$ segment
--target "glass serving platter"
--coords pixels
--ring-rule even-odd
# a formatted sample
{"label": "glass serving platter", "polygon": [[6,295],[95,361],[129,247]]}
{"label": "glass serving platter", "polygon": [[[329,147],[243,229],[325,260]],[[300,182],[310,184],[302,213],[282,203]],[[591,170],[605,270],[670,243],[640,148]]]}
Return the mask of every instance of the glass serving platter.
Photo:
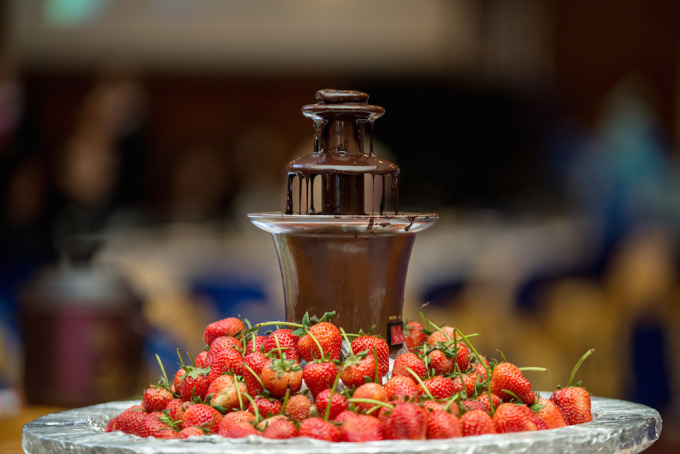
{"label": "glass serving platter", "polygon": [[[414,441],[386,441],[362,443],[332,443],[304,438],[285,440],[270,440],[259,437],[240,439],[228,439],[215,435],[196,437],[184,440],[168,440],[148,439],[117,432],[105,433],[104,429],[110,418],[140,401],[121,401],[96,405],[43,416],[25,425],[22,436],[22,447],[28,454],[67,453],[121,453],[155,454],[160,453],[250,454],[267,453],[323,454],[378,453],[525,453],[538,452],[542,454],[559,453],[636,453],[644,450],[657,440],[661,433],[662,421],[658,411],[644,405],[613,399],[592,397],[593,422],[545,431],[487,435],[440,440]],[[542,397],[551,394],[541,392]]]}

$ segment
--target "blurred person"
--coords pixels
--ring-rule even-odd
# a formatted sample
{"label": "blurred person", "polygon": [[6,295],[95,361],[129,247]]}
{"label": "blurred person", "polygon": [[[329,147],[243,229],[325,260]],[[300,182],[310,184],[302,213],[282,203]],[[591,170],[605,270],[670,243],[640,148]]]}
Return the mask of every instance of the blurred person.
{"label": "blurred person", "polygon": [[568,151],[570,155],[563,164],[566,194],[579,214],[585,214],[597,231],[598,239],[601,245],[597,267],[601,270],[606,269],[606,263],[619,242],[640,225],[652,223],[665,226],[677,232],[680,228],[680,206],[676,203],[680,195],[680,176],[675,162],[662,135],[653,106],[648,83],[638,76],[631,75],[614,87],[602,101],[600,123],[593,135],[582,135],[580,140],[573,141]]}
{"label": "blurred person", "polygon": [[620,324],[617,333],[622,362],[627,369],[625,386],[627,399],[651,406],[662,412],[670,409],[673,404],[673,393],[677,394],[680,390],[671,386],[678,381],[674,375],[678,368],[672,345],[673,335],[679,321],[677,312],[672,308],[678,275],[676,267],[678,246],[676,234],[662,226],[639,227],[619,243],[606,277],[605,286],[609,297],[619,313]]}
{"label": "blurred person", "polygon": [[144,130],[147,113],[147,99],[140,82],[131,73],[115,68],[107,68],[102,72],[82,102],[72,133],[57,156],[54,172],[54,178],[57,191],[53,198],[52,235],[58,249],[65,247],[61,242],[64,236],[99,234],[117,225],[141,222],[140,208],[143,203],[142,187],[145,156]]}

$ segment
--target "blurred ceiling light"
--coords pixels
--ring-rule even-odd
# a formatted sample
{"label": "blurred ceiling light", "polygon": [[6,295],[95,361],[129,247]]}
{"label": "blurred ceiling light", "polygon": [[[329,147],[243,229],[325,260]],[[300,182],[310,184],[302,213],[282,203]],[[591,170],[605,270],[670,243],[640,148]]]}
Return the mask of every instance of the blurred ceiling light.
{"label": "blurred ceiling light", "polygon": [[42,11],[45,23],[49,26],[59,28],[85,25],[104,14],[109,4],[110,0],[44,0]]}

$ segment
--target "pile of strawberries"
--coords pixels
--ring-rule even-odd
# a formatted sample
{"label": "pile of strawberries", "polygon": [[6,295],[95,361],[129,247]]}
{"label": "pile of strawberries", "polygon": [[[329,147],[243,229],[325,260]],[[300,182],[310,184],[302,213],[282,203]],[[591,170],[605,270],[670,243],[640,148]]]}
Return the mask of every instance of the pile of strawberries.
{"label": "pile of strawberries", "polygon": [[[547,399],[534,392],[522,369],[507,361],[488,360],[478,353],[466,335],[451,327],[438,327],[423,317],[422,322],[410,321],[404,325],[406,343],[390,369],[389,348],[384,338],[368,334],[348,334],[330,322],[331,312],[320,319],[305,317],[301,323],[269,322],[251,327],[247,321],[231,317],[208,324],[203,335],[206,348],[187,364],[179,354],[181,366],[170,383],[161,363],[162,376],[158,384],[147,388],[140,404],[130,407],[112,419],[105,428],[107,432],[118,430],[137,436],[175,439],[215,434],[230,438],[253,436],[282,439],[300,436],[336,442],[358,442],[401,439],[437,439],[486,434],[552,429],[591,421],[590,395],[587,391],[571,382],[579,365],[593,350],[588,351],[578,362],[566,386],[557,390]],[[277,329],[264,335],[258,334],[266,325]]]}

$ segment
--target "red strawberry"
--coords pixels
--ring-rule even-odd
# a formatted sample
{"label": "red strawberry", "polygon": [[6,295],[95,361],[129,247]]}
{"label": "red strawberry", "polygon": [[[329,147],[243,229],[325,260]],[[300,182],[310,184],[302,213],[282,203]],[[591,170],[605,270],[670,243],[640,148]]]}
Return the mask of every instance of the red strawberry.
{"label": "red strawberry", "polygon": [[568,425],[579,424],[592,421],[591,404],[590,394],[585,389],[578,386],[571,386],[572,381],[577,371],[584,360],[594,352],[594,349],[590,349],[578,360],[572,371],[568,381],[566,387],[556,390],[552,395],[550,399],[559,407],[563,414],[565,421]]}
{"label": "red strawberry", "polygon": [[467,397],[471,397],[475,395],[476,391],[476,375],[458,374],[451,379],[454,387],[454,393],[464,391]]}
{"label": "red strawberry", "polygon": [[359,414],[351,410],[344,410],[333,419],[334,423],[339,424],[341,424],[355,417]]}
{"label": "red strawberry", "polygon": [[275,421],[280,420],[288,420],[288,419],[285,415],[281,414],[277,415],[274,415],[262,420],[258,423],[256,424],[256,428],[261,431],[264,431],[269,425]]}
{"label": "red strawberry", "polygon": [[299,422],[309,417],[314,403],[313,401],[303,394],[295,394],[289,398],[285,405],[284,414],[288,415],[291,420]]}
{"label": "red strawberry", "polygon": [[147,412],[160,411],[164,410],[169,402],[174,398],[171,392],[167,389],[160,387],[150,387],[145,390],[142,400],[142,407]]}
{"label": "red strawberry", "polygon": [[471,410],[464,413],[460,418],[461,431],[463,436],[470,436],[497,433],[492,417],[485,410]]}
{"label": "red strawberry", "polygon": [[452,343],[448,350],[454,351],[455,363],[458,368],[461,372],[467,371],[470,367],[471,362],[470,355],[470,351],[466,344],[460,339],[456,342],[457,350]]}
{"label": "red strawberry", "polygon": [[433,349],[427,356],[427,367],[430,372],[435,375],[446,375],[452,372],[454,367],[454,363],[445,353],[437,349]]}
{"label": "red strawberry", "polygon": [[[430,413],[436,410],[445,410],[447,405],[446,403],[427,399],[421,402],[420,401],[421,406]],[[457,406],[449,406],[449,409],[453,409],[456,415],[457,413]]]}
{"label": "red strawberry", "polygon": [[182,422],[182,428],[197,426],[205,429],[211,433],[216,433],[220,422],[223,416],[216,409],[204,404],[195,404],[185,410]]}
{"label": "red strawberry", "polygon": [[315,404],[319,415],[325,418],[326,413],[328,410],[328,420],[333,420],[342,412],[349,408],[349,401],[342,395],[336,392],[333,392],[331,397],[331,389],[327,389],[320,392],[315,399]]}
{"label": "red strawberry", "polygon": [[460,424],[458,417],[450,413],[443,410],[435,410],[428,415],[427,420],[427,439],[442,439],[462,436]]}
{"label": "red strawberry", "polygon": [[399,376],[406,376],[413,379],[413,375],[406,369],[409,369],[422,379],[426,378],[427,369],[423,361],[414,353],[402,353],[395,358],[392,371],[392,377]]}
{"label": "red strawberry", "polygon": [[280,357],[282,352],[285,358],[299,362],[300,358],[296,347],[299,339],[297,335],[292,334],[292,330],[286,328],[282,328],[271,333],[264,341],[264,349],[265,353],[270,353],[276,357]]}
{"label": "red strawberry", "polygon": [[243,345],[240,340],[234,337],[230,336],[220,336],[213,340],[208,349],[208,351],[213,350],[215,351],[220,350],[227,348],[233,348],[242,353],[243,349]]}
{"label": "red strawberry", "polygon": [[292,438],[297,436],[298,430],[296,426],[290,420],[283,418],[285,419],[277,419],[268,424],[266,428],[263,433],[263,437],[271,439],[287,439]]}
{"label": "red strawberry", "polygon": [[496,431],[499,433],[504,433],[528,431],[533,431],[537,430],[536,425],[525,411],[522,405],[511,403],[502,403],[496,410],[492,418],[496,427]]}
{"label": "red strawberry", "polygon": [[335,363],[327,361],[315,361],[305,364],[303,371],[303,379],[314,398],[322,390],[331,388],[339,371],[339,367]]}
{"label": "red strawberry", "polygon": [[210,370],[209,368],[197,368],[189,366],[186,366],[186,374],[181,375],[178,392],[184,401],[188,401],[196,397],[201,400],[205,399],[210,380],[208,377]]}
{"label": "red strawberry", "polygon": [[339,428],[333,424],[318,417],[312,417],[302,421],[299,430],[298,435],[302,437],[307,437],[332,442],[339,442],[341,437]]}
{"label": "red strawberry", "polygon": [[145,438],[150,437],[166,439],[171,439],[178,438],[178,432],[168,423],[172,423],[171,419],[161,412],[155,412],[151,413],[147,413],[140,427],[138,435]]}
{"label": "red strawberry", "polygon": [[244,395],[248,392],[245,384],[241,382],[237,382],[233,375],[221,375],[211,382],[206,393],[207,396],[211,396],[209,405],[223,407],[225,411],[229,412],[235,409],[241,409],[244,404],[247,403],[247,399]]}
{"label": "red strawberry", "polygon": [[433,346],[438,343],[446,343],[450,341],[454,340],[455,332],[455,328],[447,326],[442,326],[440,330],[436,330],[430,334],[427,340],[427,343]]}
{"label": "red strawberry", "polygon": [[209,375],[209,380],[212,381],[217,377],[223,374],[232,372],[238,375],[243,375],[244,370],[243,365],[244,359],[240,352],[230,346],[222,346],[221,348],[209,349],[206,359],[206,365],[210,368]]}
{"label": "red strawberry", "polygon": [[[181,382],[185,374],[186,376],[186,371],[184,368],[180,368],[176,373],[174,377],[173,383],[171,387],[171,391],[175,393],[179,394],[179,386]],[[200,367],[203,368],[203,366]]]}
{"label": "red strawberry", "polygon": [[267,336],[253,335],[248,337],[248,341],[246,347],[244,351],[246,355],[253,352],[264,352],[264,346]]}
{"label": "red strawberry", "polygon": [[227,425],[220,425],[217,433],[222,436],[228,438],[241,438],[253,435],[257,436],[261,436],[261,432],[257,429],[255,427],[253,423],[246,421],[236,421],[231,424]]}
{"label": "red strawberry", "polygon": [[550,400],[556,404],[563,414],[566,423],[569,425],[579,424],[592,421],[591,404],[590,394],[584,388],[578,387],[568,387],[554,391]]}
{"label": "red strawberry", "polygon": [[540,397],[537,402],[533,405],[532,410],[535,410],[537,416],[543,421],[544,421],[549,429],[565,427],[567,424],[561,411],[557,405],[552,401],[546,398]]}
{"label": "red strawberry", "polygon": [[404,330],[405,338],[405,343],[408,351],[413,352],[416,348],[420,346],[427,341],[428,335],[422,332],[423,328],[422,324],[416,321],[410,321],[405,324]]}
{"label": "red strawberry", "polygon": [[248,407],[248,411],[255,414],[255,408],[257,408],[259,414],[263,417],[273,416],[280,414],[282,407],[282,403],[278,400],[259,397],[261,398],[254,398],[253,401]]}
{"label": "red strawberry", "polygon": [[340,377],[344,385],[349,388],[356,388],[369,381],[380,380],[379,370],[379,366],[378,362],[373,354],[361,353],[355,356],[351,354],[348,356],[343,364]]}
{"label": "red strawberry", "polygon": [[464,399],[459,404],[463,411],[478,410],[489,411],[488,403],[483,402],[476,400],[468,399]]}
{"label": "red strawberry", "polygon": [[547,423],[540,418],[529,406],[523,405],[519,407],[527,414],[529,418],[535,425],[537,430],[544,430],[548,429]]}
{"label": "red strawberry", "polygon": [[379,405],[374,403],[357,401],[354,399],[366,399],[386,403],[390,400],[387,392],[381,384],[370,382],[371,383],[366,383],[358,387],[353,394],[351,401],[354,405],[358,413],[365,413]]}
{"label": "red strawberry", "polygon": [[208,351],[206,350],[202,350],[197,356],[194,361],[195,366],[201,368],[206,366],[206,359]]}
{"label": "red strawberry", "polygon": [[235,412],[228,413],[222,417],[222,419],[218,425],[217,434],[229,438],[241,438],[250,435],[260,435],[260,432],[255,428],[254,424],[256,420],[255,416],[251,413],[247,411],[237,411]]}
{"label": "red strawberry", "polygon": [[110,431],[119,430],[127,434],[139,435],[144,420],[147,414],[138,404],[125,410],[111,420],[111,424]]}
{"label": "red strawberry", "polygon": [[419,387],[421,391],[421,396],[427,396],[431,395],[434,399],[448,399],[456,392],[454,385],[451,379],[438,375],[431,378],[424,380]]}
{"label": "red strawberry", "polygon": [[358,414],[355,418],[351,418],[345,421],[340,428],[341,436],[341,440],[347,442],[366,442],[383,440],[382,422],[376,417],[364,414]]}
{"label": "red strawberry", "polygon": [[201,436],[205,435],[205,432],[199,427],[195,426],[191,426],[191,427],[184,428],[180,430],[178,434],[178,438],[183,439],[185,439],[194,436]]}
{"label": "red strawberry", "polygon": [[260,373],[260,377],[265,388],[269,391],[270,395],[276,398],[283,398],[288,391],[291,395],[299,392],[302,386],[303,372],[302,367],[294,361],[286,359],[277,358],[269,361],[264,365]]}
{"label": "red strawberry", "polygon": [[369,354],[373,354],[374,350],[377,355],[379,366],[379,372],[381,377],[385,376],[389,371],[389,347],[386,341],[378,336],[365,335],[354,339],[351,343],[351,351],[356,355],[366,351]]}
{"label": "red strawberry", "polygon": [[227,426],[233,424],[237,422],[255,422],[256,418],[251,412],[245,411],[236,411],[225,414],[220,422],[219,426]]}
{"label": "red strawberry", "polygon": [[340,331],[336,326],[329,322],[321,322],[309,328],[308,333],[302,336],[297,343],[297,350],[300,355],[305,361],[309,362],[315,359],[322,359],[339,360],[342,346],[342,336]]}
{"label": "red strawberry", "polygon": [[[485,392],[477,397],[476,400],[481,402],[485,404],[487,407],[487,411],[491,411],[491,407],[489,404],[489,397],[488,393]],[[501,403],[501,401],[500,397],[494,394],[491,394],[492,403],[494,409],[498,407]]]}
{"label": "red strawberry", "polygon": [[389,400],[403,400],[407,401],[416,399],[420,394],[420,389],[414,379],[409,376],[394,376],[385,383],[384,388],[388,394]]}
{"label": "red strawberry", "polygon": [[175,398],[169,402],[165,409],[169,416],[175,421],[180,421],[182,420],[185,409],[194,404],[189,401],[185,402],[180,398]]}
{"label": "red strawberry", "polygon": [[247,353],[244,359],[243,376],[247,389],[249,395],[254,397],[261,394],[264,389],[260,377],[262,369],[270,360],[265,354],[259,351]]}
{"label": "red strawberry", "polygon": [[489,386],[491,392],[501,397],[502,401],[511,401],[515,397],[503,391],[506,390],[511,392],[521,399],[523,403],[530,405],[534,403],[536,399],[536,395],[531,392],[531,384],[523,375],[517,366],[511,363],[505,362],[496,365],[493,370]]}
{"label": "red strawberry", "polygon": [[400,402],[396,404],[385,421],[383,427],[385,439],[400,439],[423,440],[426,438],[427,426],[427,412],[415,403]]}
{"label": "red strawberry", "polygon": [[246,331],[246,327],[240,319],[231,317],[216,321],[207,325],[204,332],[203,337],[204,342],[209,346],[213,340],[221,336],[231,336],[236,337],[238,334]]}

